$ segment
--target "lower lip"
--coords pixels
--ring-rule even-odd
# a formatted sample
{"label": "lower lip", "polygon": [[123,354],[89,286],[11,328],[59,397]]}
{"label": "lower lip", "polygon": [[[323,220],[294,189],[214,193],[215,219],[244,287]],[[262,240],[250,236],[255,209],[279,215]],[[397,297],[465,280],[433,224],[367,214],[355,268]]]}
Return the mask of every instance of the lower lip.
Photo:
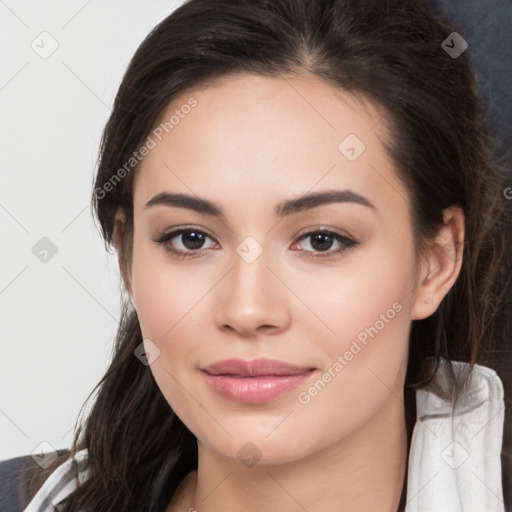
{"label": "lower lip", "polygon": [[248,377],[239,377],[231,375],[213,375],[203,371],[209,384],[216,392],[225,397],[241,403],[256,404],[267,402],[295,388],[301,384],[311,376],[314,370],[311,370],[303,373],[292,375],[272,375]]}

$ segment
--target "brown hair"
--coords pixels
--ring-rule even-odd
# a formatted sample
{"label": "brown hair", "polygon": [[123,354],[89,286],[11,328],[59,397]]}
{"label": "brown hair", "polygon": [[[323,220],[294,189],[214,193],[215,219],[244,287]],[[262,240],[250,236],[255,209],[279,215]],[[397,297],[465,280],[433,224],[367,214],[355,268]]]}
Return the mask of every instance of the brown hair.
{"label": "brown hair", "polygon": [[[126,220],[122,251],[126,265],[130,265],[133,230],[133,182],[136,166],[119,180],[119,171],[145,141],[164,109],[175,96],[193,87],[208,84],[231,73],[249,72],[271,77],[312,73],[337,88],[366,97],[383,107],[389,116],[391,139],[388,150],[398,174],[410,193],[414,231],[418,247],[435,234],[442,221],[442,209],[456,204],[463,208],[466,226],[462,268],[458,279],[433,316],[411,323],[409,367],[406,379],[406,408],[409,439],[415,420],[414,390],[431,382],[435,369],[421,364],[430,356],[493,366],[498,350],[507,350],[503,337],[505,299],[509,278],[504,266],[506,221],[502,179],[493,161],[493,150],[476,94],[467,51],[454,60],[440,47],[443,40],[455,29],[448,21],[436,19],[420,0],[188,0],[154,28],[135,53],[120,86],[103,135],[92,203],[108,251],[114,244],[113,234],[114,216],[119,206],[124,209]],[[132,353],[143,340],[136,312],[126,303],[116,338],[112,362],[98,386],[94,404],[83,426],[78,426],[70,455],[82,448],[88,448],[91,476],[71,497],[64,509],[68,512],[136,510],[156,511],[166,507],[169,497],[162,491],[172,479],[176,482],[197,465],[195,437],[177,417],[164,398],[151,373]],[[504,458],[504,478],[510,478],[510,459]],[[178,456],[179,464],[170,472]],[[509,503],[512,497],[505,487]]]}

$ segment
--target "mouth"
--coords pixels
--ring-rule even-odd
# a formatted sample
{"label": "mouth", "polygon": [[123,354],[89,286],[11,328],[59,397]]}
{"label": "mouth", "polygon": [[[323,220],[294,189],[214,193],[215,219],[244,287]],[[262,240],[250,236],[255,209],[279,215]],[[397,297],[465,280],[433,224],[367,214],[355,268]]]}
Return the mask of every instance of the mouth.
{"label": "mouth", "polygon": [[247,361],[242,359],[233,358],[219,361],[202,369],[210,375],[229,375],[243,377],[274,376],[286,376],[302,374],[307,371],[316,369],[310,366],[299,366],[276,359],[262,358]]}
{"label": "mouth", "polygon": [[271,400],[292,390],[304,382],[315,372],[316,368],[309,366],[299,366],[273,359],[262,358],[249,361],[234,359],[223,360],[201,369],[208,383],[213,390],[224,397],[241,403],[254,404],[263,403]]}

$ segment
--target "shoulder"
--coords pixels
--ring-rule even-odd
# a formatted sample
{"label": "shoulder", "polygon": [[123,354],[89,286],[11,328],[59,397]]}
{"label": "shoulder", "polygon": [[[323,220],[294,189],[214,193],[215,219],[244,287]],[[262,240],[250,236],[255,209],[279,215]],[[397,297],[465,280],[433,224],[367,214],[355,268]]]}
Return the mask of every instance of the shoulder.
{"label": "shoulder", "polygon": [[31,455],[27,455],[0,461],[0,512],[45,511],[47,507],[55,504],[66,497],[74,488],[72,484],[76,470],[83,473],[86,456],[86,450],[79,452],[71,459],[69,450],[57,450],[57,459],[53,461],[51,465],[45,468],[40,466]]}
{"label": "shoulder", "polygon": [[15,511],[22,510],[28,503],[29,498],[25,481],[24,476],[29,465],[34,462],[31,456],[27,455],[9,459],[9,460],[0,461],[0,512]]}

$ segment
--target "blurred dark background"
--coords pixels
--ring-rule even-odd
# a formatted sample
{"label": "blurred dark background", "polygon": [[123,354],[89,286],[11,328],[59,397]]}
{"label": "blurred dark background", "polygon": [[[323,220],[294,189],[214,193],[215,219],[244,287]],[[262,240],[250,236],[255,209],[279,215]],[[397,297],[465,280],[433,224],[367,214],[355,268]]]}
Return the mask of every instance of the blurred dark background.
{"label": "blurred dark background", "polygon": [[[432,11],[441,17],[451,19],[460,35],[468,42],[468,52],[476,79],[479,95],[486,114],[488,126],[496,146],[497,163],[505,181],[503,199],[512,225],[512,187],[505,195],[505,190],[512,185],[512,0],[427,0]],[[492,366],[499,374],[504,384],[506,405],[505,410],[505,424],[502,457],[504,471],[503,488],[507,511],[512,511],[512,304],[508,304],[504,339],[496,341],[497,349],[492,358]],[[503,235],[508,239],[509,247],[507,259],[508,275],[512,274],[512,226]],[[512,298],[512,288],[508,286],[507,297]]]}

